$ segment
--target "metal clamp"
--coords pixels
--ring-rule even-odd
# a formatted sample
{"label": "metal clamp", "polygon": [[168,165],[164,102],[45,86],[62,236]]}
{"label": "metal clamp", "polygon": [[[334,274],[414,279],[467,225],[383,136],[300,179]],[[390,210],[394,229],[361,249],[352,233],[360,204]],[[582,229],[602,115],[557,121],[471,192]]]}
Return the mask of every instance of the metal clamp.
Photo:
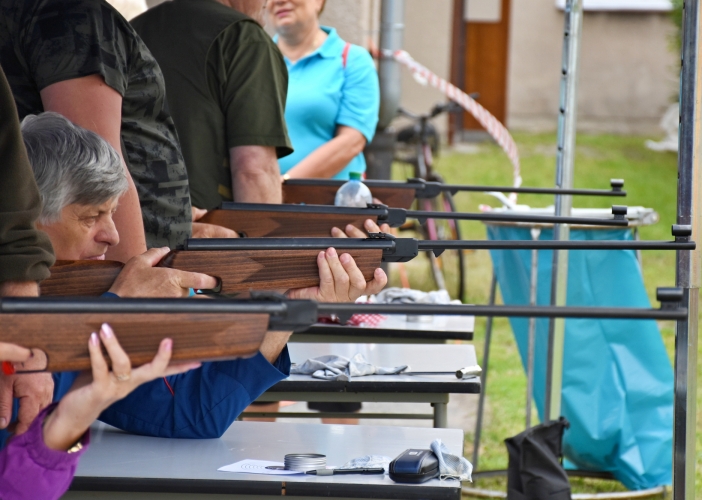
{"label": "metal clamp", "polygon": [[675,238],[675,242],[689,242],[692,234],[692,225],[683,225],[673,224],[672,227],[672,234]]}
{"label": "metal clamp", "polygon": [[661,304],[661,310],[674,310],[679,308],[684,296],[682,288],[672,287],[661,287],[656,289],[656,298]]}
{"label": "metal clamp", "polygon": [[616,220],[627,220],[626,216],[628,212],[628,208],[627,206],[617,205],[613,205],[612,208],[613,219]]}
{"label": "metal clamp", "polygon": [[620,192],[623,190],[624,184],[624,180],[622,179],[610,179],[610,185],[612,189],[612,191],[616,192]]}

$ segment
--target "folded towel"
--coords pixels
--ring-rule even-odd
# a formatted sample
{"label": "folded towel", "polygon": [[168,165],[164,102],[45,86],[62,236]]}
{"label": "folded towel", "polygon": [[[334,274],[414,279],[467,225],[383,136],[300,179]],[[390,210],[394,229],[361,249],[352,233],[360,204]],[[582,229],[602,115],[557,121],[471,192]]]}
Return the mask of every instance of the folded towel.
{"label": "folded towel", "polygon": [[362,354],[358,353],[349,359],[342,356],[332,355],[327,355],[307,360],[301,364],[293,364],[290,371],[291,374],[311,375],[314,378],[326,380],[341,381],[348,381],[353,377],[357,377],[369,375],[382,375],[399,374],[409,367],[405,365],[392,368],[378,367],[366,361]]}
{"label": "folded towel", "polygon": [[471,463],[463,457],[451,454],[446,446],[440,439],[436,439],[431,444],[430,448],[438,458],[440,471],[440,477],[442,480],[447,479],[454,479],[462,481],[473,481],[471,476],[473,467]]}

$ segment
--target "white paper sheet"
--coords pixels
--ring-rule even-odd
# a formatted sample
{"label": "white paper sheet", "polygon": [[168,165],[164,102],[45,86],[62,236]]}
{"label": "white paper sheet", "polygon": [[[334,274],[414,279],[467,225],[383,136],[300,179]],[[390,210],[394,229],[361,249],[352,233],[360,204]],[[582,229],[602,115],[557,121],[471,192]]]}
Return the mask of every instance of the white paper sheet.
{"label": "white paper sheet", "polygon": [[247,459],[219,468],[217,471],[255,474],[278,475],[290,475],[303,474],[302,472],[286,470],[267,469],[268,466],[282,466],[285,464],[278,462],[266,461],[260,460]]}

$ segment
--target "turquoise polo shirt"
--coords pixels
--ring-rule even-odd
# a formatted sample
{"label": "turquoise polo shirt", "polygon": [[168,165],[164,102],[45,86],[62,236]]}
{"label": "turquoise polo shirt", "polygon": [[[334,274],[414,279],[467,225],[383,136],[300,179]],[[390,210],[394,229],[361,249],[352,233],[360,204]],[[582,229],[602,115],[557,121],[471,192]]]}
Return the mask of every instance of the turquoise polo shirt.
{"label": "turquoise polo shirt", "polygon": [[[324,43],[314,52],[294,63],[285,58],[289,75],[287,100],[285,116],[289,136],[295,152],[279,160],[281,173],[285,173],[318,148],[335,137],[337,125],[349,126],[361,132],[368,142],[372,141],[378,121],[380,96],[377,72],[371,55],[360,46],[349,45],[345,69],[343,63],[343,54],[346,44],[333,28],[321,27],[329,35]],[[362,153],[352,159],[350,163],[333,178],[338,179],[348,179],[350,172],[364,173],[367,167]]]}

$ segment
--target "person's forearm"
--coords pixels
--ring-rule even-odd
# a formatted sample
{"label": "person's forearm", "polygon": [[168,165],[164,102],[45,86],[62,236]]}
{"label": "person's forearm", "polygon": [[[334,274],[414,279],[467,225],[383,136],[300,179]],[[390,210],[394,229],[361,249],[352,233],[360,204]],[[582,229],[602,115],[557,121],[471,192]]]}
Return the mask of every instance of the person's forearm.
{"label": "person's forearm", "polygon": [[54,411],[45,418],[42,431],[44,442],[49,449],[61,451],[65,451],[72,447],[86,432],[90,426],[99,416],[102,407],[93,407],[88,411],[82,412],[80,415],[83,421],[76,421],[75,416],[63,416],[60,403]]}
{"label": "person's forearm", "polygon": [[293,332],[283,332],[279,331],[275,332],[271,331],[266,333],[264,340],[259,350],[264,357],[271,363],[274,363],[278,358]]}
{"label": "person's forearm", "polygon": [[0,296],[6,296],[29,297],[38,296],[39,291],[37,282],[30,281],[28,282],[8,282],[0,283]]}
{"label": "person's forearm", "polygon": [[350,137],[343,135],[338,135],[333,139],[316,149],[290,170],[287,173],[290,178],[330,178],[336,175],[348,165],[350,161],[362,151],[365,140],[361,143],[357,137]]}
{"label": "person's forearm", "polygon": [[147,251],[142,214],[138,196],[134,183],[128,171],[127,172],[127,178],[129,183],[129,187],[126,193],[120,198],[118,208],[113,217],[116,228],[120,236],[120,244],[109,248],[106,254],[106,259],[118,261],[125,263],[130,259]]}
{"label": "person's forearm", "polygon": [[243,203],[270,203],[277,204],[282,203],[282,194],[279,170],[276,163],[276,168],[273,173],[265,172],[237,171],[232,177],[233,197],[235,201]]}
{"label": "person's forearm", "polygon": [[238,146],[230,149],[230,164],[232,179],[232,189],[233,197],[236,202],[249,203],[282,203],[282,189],[280,181],[280,171],[274,147],[254,146]]}

